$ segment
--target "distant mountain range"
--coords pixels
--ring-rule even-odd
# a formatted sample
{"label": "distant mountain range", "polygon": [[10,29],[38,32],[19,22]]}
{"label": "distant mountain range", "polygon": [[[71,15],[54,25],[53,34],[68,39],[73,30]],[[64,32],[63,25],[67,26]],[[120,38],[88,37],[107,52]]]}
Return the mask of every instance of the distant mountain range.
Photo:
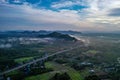
{"label": "distant mountain range", "polygon": [[36,31],[30,31],[24,30],[26,31],[0,31],[0,33],[34,33],[47,34],[53,32],[57,32],[67,34],[81,34],[81,32],[77,31],[70,31],[72,30],[64,31],[48,31],[44,30]]}
{"label": "distant mountain range", "polygon": [[41,30],[43,31],[10,31],[0,32],[0,38],[3,38],[7,37],[5,38],[10,37],[34,37],[45,38],[49,37],[59,39],[67,40],[72,41],[76,41],[77,39],[73,37],[69,36],[72,34],[81,34],[81,32],[71,31],[47,31]]}
{"label": "distant mountain range", "polygon": [[[38,37],[40,35],[46,34],[50,34],[51,33],[55,31],[51,31],[39,30],[41,31],[1,31],[0,33],[0,37]],[[54,32],[56,32],[64,34],[81,34],[81,32],[73,31],[56,31]]]}

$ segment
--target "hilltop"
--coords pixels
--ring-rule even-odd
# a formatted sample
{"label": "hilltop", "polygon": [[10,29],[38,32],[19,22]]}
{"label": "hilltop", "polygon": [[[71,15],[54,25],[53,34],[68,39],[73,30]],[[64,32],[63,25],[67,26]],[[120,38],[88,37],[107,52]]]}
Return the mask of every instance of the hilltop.
{"label": "hilltop", "polygon": [[57,32],[54,32],[50,33],[46,35],[39,35],[40,38],[44,38],[48,37],[53,38],[66,40],[73,41],[77,41],[77,39],[68,35],[69,34],[64,34]]}

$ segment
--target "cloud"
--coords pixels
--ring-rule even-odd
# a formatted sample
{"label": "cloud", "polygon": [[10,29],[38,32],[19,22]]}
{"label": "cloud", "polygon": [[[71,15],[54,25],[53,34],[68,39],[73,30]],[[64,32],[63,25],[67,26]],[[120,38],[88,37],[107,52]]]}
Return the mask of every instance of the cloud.
{"label": "cloud", "polygon": [[[60,3],[58,2],[53,2],[51,5],[52,8],[56,8],[58,10],[54,10],[49,8],[48,9],[40,7],[39,8],[33,7],[35,6],[29,3],[25,4],[27,2],[23,2],[25,3],[21,5],[12,4],[8,3],[0,4],[0,12],[1,10],[0,17],[0,21],[1,27],[0,25],[0,30],[15,29],[21,29],[37,30],[41,29],[54,30],[76,30],[80,31],[82,30],[86,31],[90,30],[99,31],[105,31],[120,30],[120,26],[119,28],[120,22],[120,17],[117,15],[119,17],[114,17],[116,16],[115,14],[119,14],[119,11],[117,11],[120,7],[118,6],[119,4],[119,0],[114,1],[114,0],[77,0],[79,1],[74,0],[71,0],[67,1],[61,1]],[[83,5],[87,7],[83,9],[77,9],[70,10],[69,7],[71,7],[74,5]],[[60,9],[64,7],[68,7],[69,8],[67,9]],[[38,5],[36,4],[35,4],[36,6]],[[111,3],[113,4],[110,4]]]}
{"label": "cloud", "polygon": [[[76,11],[64,10],[58,11],[60,12],[50,10],[42,9],[35,9],[28,5],[21,5],[23,6],[17,5],[1,5],[0,7],[0,11],[2,11],[0,15],[0,20],[1,26],[5,26],[3,28],[7,26],[11,26],[11,28],[13,28],[19,26],[26,26],[33,27],[33,28],[37,26],[39,26],[39,28],[46,26],[52,27],[54,26],[57,30],[58,26],[62,28],[63,28],[63,25],[69,25],[67,26],[73,25],[74,27],[73,22],[74,24],[77,20],[78,22],[77,17],[78,17],[80,16],[76,15],[77,13]],[[57,24],[59,25],[56,25]]]}
{"label": "cloud", "polygon": [[56,8],[56,9],[68,7],[73,7],[71,6],[77,5],[84,6],[84,4],[80,1],[73,1],[67,0],[69,1],[65,0],[67,1],[56,2],[51,5],[52,8]]}
{"label": "cloud", "polygon": [[107,15],[112,16],[120,17],[120,8],[116,8],[109,11],[111,12]]}
{"label": "cloud", "polygon": [[13,0],[14,3],[21,3],[21,1],[19,0]]}
{"label": "cloud", "polygon": [[120,23],[120,17],[116,17],[114,16],[119,16],[119,10],[120,6],[117,5],[120,5],[120,1],[118,0],[114,1],[116,0],[86,0],[85,4],[89,6],[89,7],[84,9],[82,12],[86,14],[85,17],[86,15],[85,19],[90,22],[95,23],[107,24],[111,24],[112,26],[112,23],[115,27],[119,25]]}
{"label": "cloud", "polygon": [[0,4],[9,3],[5,0],[0,0]]}

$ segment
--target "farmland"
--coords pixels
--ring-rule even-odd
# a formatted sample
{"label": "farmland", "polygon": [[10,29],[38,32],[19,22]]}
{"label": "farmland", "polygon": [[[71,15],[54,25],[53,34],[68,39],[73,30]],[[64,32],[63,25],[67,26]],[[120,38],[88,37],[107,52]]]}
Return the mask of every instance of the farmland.
{"label": "farmland", "polygon": [[69,76],[70,76],[72,80],[79,80],[77,79],[82,80],[83,80],[82,76],[81,76],[80,72],[79,72],[68,66],[59,64],[54,62],[46,62],[45,65],[46,63],[46,68],[51,68],[54,70],[52,72],[41,74],[42,75],[32,76],[25,79],[26,80],[48,80],[54,75],[56,74],[54,73],[60,73],[67,72]]}

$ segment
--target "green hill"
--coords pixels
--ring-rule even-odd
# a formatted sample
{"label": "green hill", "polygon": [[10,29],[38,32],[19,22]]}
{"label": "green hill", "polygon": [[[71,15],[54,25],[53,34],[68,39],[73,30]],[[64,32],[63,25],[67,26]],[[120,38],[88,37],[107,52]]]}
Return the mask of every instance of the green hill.
{"label": "green hill", "polygon": [[56,32],[52,32],[52,33],[45,35],[39,35],[39,37],[44,38],[49,37],[53,38],[62,39],[70,41],[77,41],[77,39],[68,35],[69,34],[64,34]]}

